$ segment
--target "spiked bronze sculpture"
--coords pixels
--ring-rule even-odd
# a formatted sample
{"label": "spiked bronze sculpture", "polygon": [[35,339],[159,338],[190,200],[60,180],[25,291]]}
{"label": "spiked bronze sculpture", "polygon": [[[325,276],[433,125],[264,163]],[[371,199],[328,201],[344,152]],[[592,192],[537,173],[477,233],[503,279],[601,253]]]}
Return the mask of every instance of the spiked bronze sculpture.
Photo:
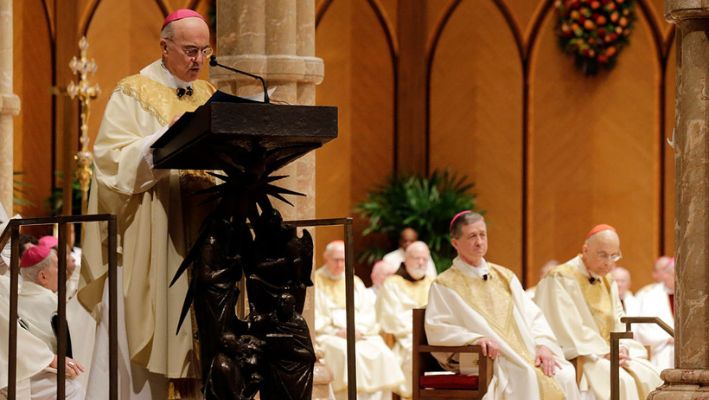
{"label": "spiked bronze sculpture", "polygon": [[[313,239],[305,229],[299,238],[296,228],[283,222],[280,213],[272,206],[269,196],[291,205],[285,195],[303,195],[274,184],[286,176],[271,176],[274,171],[335,137],[337,130],[337,116],[335,108],[211,102],[184,117],[154,145],[154,161],[157,168],[208,169],[223,171],[208,173],[222,182],[194,194],[208,196],[205,201],[215,203],[213,210],[203,222],[197,238],[174,277],[173,282],[189,269],[191,281],[181,314],[178,331],[193,306],[200,347],[200,358],[204,397],[211,400],[232,399],[252,399],[259,390],[261,399],[310,399],[315,356],[307,324],[301,315],[312,268]],[[240,294],[237,283],[244,277],[249,301],[249,315],[238,318],[235,310]]]}

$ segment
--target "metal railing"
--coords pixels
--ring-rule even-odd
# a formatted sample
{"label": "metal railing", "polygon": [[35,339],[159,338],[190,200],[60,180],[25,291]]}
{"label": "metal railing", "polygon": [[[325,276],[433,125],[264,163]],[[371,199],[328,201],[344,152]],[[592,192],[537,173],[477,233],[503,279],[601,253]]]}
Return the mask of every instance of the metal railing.
{"label": "metal railing", "polygon": [[620,400],[619,389],[619,373],[620,375],[619,345],[620,339],[633,339],[633,333],[630,326],[634,323],[652,323],[657,325],[667,332],[670,336],[674,337],[674,330],[662,320],[656,317],[622,317],[621,322],[626,324],[626,332],[611,332],[610,340],[611,340],[610,358],[611,368],[611,400]]}
{"label": "metal railing", "polygon": [[[12,247],[10,271],[10,321],[17,321],[17,301],[19,266],[19,230],[21,226],[59,224],[58,265],[60,279],[58,287],[58,311],[59,319],[57,357],[58,361],[57,377],[65,376],[65,361],[67,344],[66,331],[66,240],[64,224],[81,222],[108,222],[108,253],[109,309],[109,400],[118,400],[117,353],[117,253],[117,224],[115,215],[105,214],[97,215],[68,216],[22,219],[12,219],[5,230],[0,236],[0,249],[10,238]],[[354,303],[354,267],[352,218],[302,220],[286,221],[286,223],[298,227],[335,226],[343,226],[345,247],[345,266],[347,342],[348,390],[348,400],[356,400],[355,326]],[[9,323],[8,400],[16,400],[17,331],[17,323]],[[57,399],[65,400],[65,379],[57,379]]]}
{"label": "metal railing", "polygon": [[351,216],[346,218],[298,220],[284,222],[287,224],[299,227],[334,226],[343,226],[343,230],[345,247],[345,271],[346,325],[347,355],[347,364],[348,400],[356,400],[357,396],[356,387],[355,336],[354,293],[354,266],[352,220]]}
{"label": "metal railing", "polygon": [[66,294],[66,271],[67,251],[66,224],[90,222],[108,222],[108,232],[109,330],[109,400],[118,400],[117,361],[117,279],[117,224],[115,215],[105,214],[96,215],[64,216],[39,218],[11,219],[6,228],[0,235],[0,248],[4,247],[8,239],[11,240],[10,287],[8,382],[7,394],[9,400],[16,400],[17,369],[18,283],[20,250],[19,243],[20,227],[35,225],[58,225],[58,273],[59,277],[57,294],[58,298],[57,384],[57,399],[65,400],[65,380],[66,366],[65,361],[67,349]]}

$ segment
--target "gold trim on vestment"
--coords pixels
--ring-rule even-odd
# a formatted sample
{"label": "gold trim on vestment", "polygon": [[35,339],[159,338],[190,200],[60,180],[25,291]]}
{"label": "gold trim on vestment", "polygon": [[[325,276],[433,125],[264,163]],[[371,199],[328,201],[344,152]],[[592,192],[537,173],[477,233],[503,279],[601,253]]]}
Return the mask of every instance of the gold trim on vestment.
{"label": "gold trim on vestment", "polygon": [[[209,82],[202,80],[197,80],[192,83],[193,92],[191,96],[186,95],[178,97],[175,89],[153,80],[143,75],[138,74],[124,78],[118,84],[116,90],[132,98],[147,112],[159,121],[160,125],[166,125],[174,120],[178,116],[186,112],[193,112],[200,106],[206,103],[216,90]],[[216,180],[205,171],[197,170],[180,170],[180,183],[185,190],[193,192],[215,184]]]}
{"label": "gold trim on vestment", "polygon": [[[323,271],[318,270],[314,275],[315,279],[314,285],[316,290],[324,292],[328,298],[332,300],[338,308],[346,308],[346,289],[344,275],[342,279],[331,279],[325,275]],[[325,266],[320,268],[326,268]]]}
{"label": "gold trim on vestment", "polygon": [[408,280],[398,275],[393,275],[386,279],[389,279],[393,280],[394,284],[398,287],[409,297],[415,302],[417,308],[424,307],[428,302],[428,297],[430,286],[434,278],[432,277],[426,276],[422,279],[414,282]]}
{"label": "gold trim on vestment", "polygon": [[175,88],[171,88],[153,80],[143,75],[138,74],[127,77],[121,80],[118,84],[115,90],[120,92],[136,100],[145,111],[149,113],[157,119],[161,125],[166,125],[172,121],[176,116],[186,112],[191,112],[204,103],[210,98],[215,91],[215,89],[209,82],[201,80],[197,80],[192,83],[193,93],[190,97],[186,95],[179,98],[177,96]]}
{"label": "gold trim on vestment", "polygon": [[521,334],[514,318],[514,302],[510,287],[511,273],[499,266],[489,263],[490,269],[489,274],[491,278],[486,281],[463,273],[456,268],[451,268],[437,277],[436,282],[455,291],[470,307],[484,318],[499,337],[503,339],[510,347],[532,367],[536,374],[541,399],[549,400],[564,399],[565,395],[558,383],[553,378],[545,376],[542,370],[534,365],[534,355],[530,353],[522,338]]}
{"label": "gold trim on vestment", "polygon": [[614,327],[615,317],[613,313],[613,307],[611,293],[611,284],[607,276],[602,277],[600,283],[591,284],[588,277],[575,266],[570,264],[565,264],[554,269],[549,273],[557,274],[574,279],[578,282],[579,286],[588,306],[597,325],[599,332],[608,345],[610,342],[610,333]]}

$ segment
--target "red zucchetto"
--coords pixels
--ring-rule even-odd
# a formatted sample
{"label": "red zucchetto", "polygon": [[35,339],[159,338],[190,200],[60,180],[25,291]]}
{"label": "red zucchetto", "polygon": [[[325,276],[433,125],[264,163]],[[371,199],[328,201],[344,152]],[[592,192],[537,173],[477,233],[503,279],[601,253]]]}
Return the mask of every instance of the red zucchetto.
{"label": "red zucchetto", "polygon": [[616,230],[613,226],[606,224],[601,224],[594,226],[587,234],[586,239],[587,239],[596,234],[602,231],[609,230],[615,232],[616,232]]}
{"label": "red zucchetto", "polygon": [[203,16],[197,12],[193,10],[189,9],[178,9],[167,16],[164,20],[161,30],[165,28],[165,26],[172,22],[186,18],[194,17],[202,19],[203,21],[205,20]]}
{"label": "red zucchetto", "polygon": [[464,215],[471,213],[473,212],[470,210],[465,210],[456,214],[452,219],[449,225],[449,230],[453,230],[453,226],[457,219]]}
{"label": "red zucchetto", "polygon": [[23,268],[33,267],[47,258],[51,254],[51,249],[42,245],[33,245],[25,250],[20,260],[20,267]]}
{"label": "red zucchetto", "polygon": [[58,240],[56,237],[49,235],[41,237],[38,241],[38,244],[51,249],[52,248],[57,246],[58,244]]}

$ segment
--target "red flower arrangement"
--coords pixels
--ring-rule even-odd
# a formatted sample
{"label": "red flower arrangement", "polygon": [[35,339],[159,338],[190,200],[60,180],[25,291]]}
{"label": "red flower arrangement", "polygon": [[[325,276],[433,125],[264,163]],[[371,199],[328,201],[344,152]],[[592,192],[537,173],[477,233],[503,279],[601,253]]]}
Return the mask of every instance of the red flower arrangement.
{"label": "red flower arrangement", "polygon": [[636,16],[635,11],[635,0],[556,0],[555,7],[558,13],[557,31],[562,49],[566,52],[574,56],[576,65],[587,74],[595,74],[601,67],[610,68],[614,65],[620,51],[628,42]]}

